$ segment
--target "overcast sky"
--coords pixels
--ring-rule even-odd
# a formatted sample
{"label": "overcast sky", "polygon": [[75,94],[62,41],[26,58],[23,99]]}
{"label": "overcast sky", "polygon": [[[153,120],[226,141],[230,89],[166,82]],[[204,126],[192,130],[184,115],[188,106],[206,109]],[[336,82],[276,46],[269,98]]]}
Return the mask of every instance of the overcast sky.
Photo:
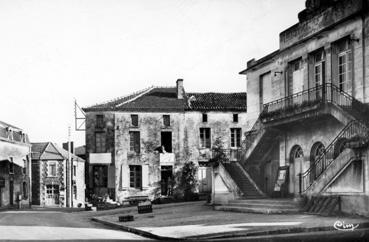
{"label": "overcast sky", "polygon": [[279,33],[297,22],[297,15],[304,7],[304,0],[115,0],[72,0],[68,1],[36,0],[0,0],[0,83],[1,97],[0,102],[1,120],[23,128],[30,136],[31,142],[50,141],[60,143],[68,139],[68,125],[72,126],[72,137],[78,145],[84,144],[84,132],[74,132],[74,118],[73,103],[75,97],[81,106],[86,106],[128,94],[152,85],[159,86],[174,86],[176,79],[183,78],[185,90],[195,92],[223,92],[246,91],[246,78],[237,73],[245,68],[247,60],[261,57],[277,49]]}

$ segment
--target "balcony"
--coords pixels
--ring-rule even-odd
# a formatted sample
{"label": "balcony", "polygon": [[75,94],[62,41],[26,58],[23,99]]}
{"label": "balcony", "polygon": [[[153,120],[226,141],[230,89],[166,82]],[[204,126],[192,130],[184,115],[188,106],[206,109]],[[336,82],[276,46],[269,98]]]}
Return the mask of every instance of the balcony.
{"label": "balcony", "polygon": [[264,124],[300,115],[308,114],[315,111],[319,111],[324,105],[328,103],[335,104],[343,108],[351,108],[355,100],[350,95],[344,92],[339,90],[339,88],[335,86],[330,83],[314,87],[292,95],[274,101],[263,105],[263,110],[259,117]]}
{"label": "balcony", "polygon": [[160,165],[174,165],[175,159],[175,154],[173,153],[160,153],[159,156]]}

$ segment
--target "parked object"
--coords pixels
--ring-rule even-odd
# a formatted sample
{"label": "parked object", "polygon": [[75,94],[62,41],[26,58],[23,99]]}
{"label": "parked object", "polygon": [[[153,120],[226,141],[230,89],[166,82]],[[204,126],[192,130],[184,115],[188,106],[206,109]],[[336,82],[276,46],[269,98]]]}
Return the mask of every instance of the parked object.
{"label": "parked object", "polygon": [[144,202],[140,202],[137,207],[138,209],[138,213],[142,214],[143,213],[152,213],[152,205],[150,201],[146,201]]}

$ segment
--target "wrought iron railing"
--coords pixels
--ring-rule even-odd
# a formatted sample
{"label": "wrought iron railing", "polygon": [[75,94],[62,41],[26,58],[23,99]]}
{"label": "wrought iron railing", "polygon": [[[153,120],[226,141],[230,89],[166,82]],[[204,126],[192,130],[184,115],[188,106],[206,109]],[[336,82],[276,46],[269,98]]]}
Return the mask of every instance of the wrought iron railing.
{"label": "wrought iron railing", "polygon": [[298,176],[300,176],[300,192],[302,193],[306,191],[310,187],[314,181],[320,177],[323,173],[335,160],[338,156],[337,151],[337,145],[344,140],[348,140],[355,137],[359,136],[364,137],[369,137],[369,130],[367,126],[357,120],[353,120],[343,128],[339,134],[335,138],[328,146],[321,155],[317,158],[315,162],[311,164],[308,170]]}
{"label": "wrought iron railing", "polygon": [[338,105],[342,107],[351,107],[357,102],[352,96],[341,90],[337,87],[331,83],[326,83],[326,84],[317,86],[294,94],[274,101],[268,103],[263,105],[263,110],[260,117],[263,119],[282,117],[292,112],[297,112],[305,110],[305,108],[313,107],[320,104],[325,103],[333,103]]}
{"label": "wrought iron railing", "polygon": [[10,141],[14,141],[24,143],[29,143],[28,137],[27,134],[26,134],[21,131],[17,131],[6,128],[0,127],[0,138],[6,139]]}

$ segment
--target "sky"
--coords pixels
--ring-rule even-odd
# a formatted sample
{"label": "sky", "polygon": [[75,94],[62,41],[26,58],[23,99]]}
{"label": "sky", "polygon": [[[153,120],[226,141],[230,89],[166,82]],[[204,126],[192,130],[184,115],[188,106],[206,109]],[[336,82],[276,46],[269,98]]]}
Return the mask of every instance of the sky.
{"label": "sky", "polygon": [[237,73],[246,68],[246,62],[253,58],[257,59],[279,48],[279,32],[298,22],[297,13],[304,9],[305,0],[62,0],[0,0],[0,101],[0,120],[22,128],[28,133],[32,142],[52,141],[60,144],[68,140],[68,127],[71,126],[71,140],[75,140],[75,146],[84,145],[84,131],[74,131],[74,99],[83,107],[110,100],[152,86],[175,86],[175,81],[180,78],[184,79],[184,90],[194,92],[246,92],[246,77]]}

